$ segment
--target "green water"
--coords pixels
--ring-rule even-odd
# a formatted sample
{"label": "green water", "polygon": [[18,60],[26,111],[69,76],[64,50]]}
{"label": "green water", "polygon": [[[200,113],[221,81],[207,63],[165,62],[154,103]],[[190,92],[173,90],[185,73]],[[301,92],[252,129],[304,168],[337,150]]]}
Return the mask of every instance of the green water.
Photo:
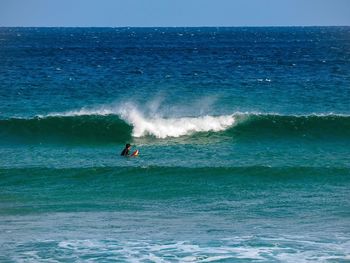
{"label": "green water", "polygon": [[[350,173],[348,168],[313,168],[301,167],[279,168],[260,167],[204,168],[161,167],[133,168],[110,167],[102,168],[50,169],[46,168],[4,169],[0,170],[1,184],[1,219],[3,248],[8,247],[12,250],[3,250],[2,259],[43,261],[50,258],[62,261],[93,259],[106,261],[142,259],[146,255],[154,255],[147,260],[153,261],[161,258],[169,260],[199,260],[212,259],[246,261],[287,261],[297,256],[303,260],[340,259],[347,258],[350,208],[349,195]],[[11,253],[13,249],[17,251],[15,255]]]}

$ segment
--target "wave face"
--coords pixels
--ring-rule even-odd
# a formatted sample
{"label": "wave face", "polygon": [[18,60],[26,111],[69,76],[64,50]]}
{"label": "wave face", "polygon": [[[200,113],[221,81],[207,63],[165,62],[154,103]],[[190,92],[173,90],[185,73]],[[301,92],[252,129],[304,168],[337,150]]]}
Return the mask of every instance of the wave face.
{"label": "wave face", "polygon": [[241,138],[254,137],[264,137],[268,138],[279,137],[301,137],[313,139],[335,138],[344,139],[350,139],[350,116],[329,114],[327,115],[315,115],[295,116],[273,115],[268,114],[266,115],[253,114],[244,119],[236,128],[231,130],[233,135],[234,134]]}
{"label": "wave face", "polygon": [[16,119],[0,120],[0,131],[2,138],[5,138],[4,142],[8,141],[21,143],[26,142],[38,143],[39,142],[55,142],[59,143],[63,142],[72,143],[113,143],[122,142],[130,139],[132,128],[122,120],[115,116],[89,116],[51,116],[42,118],[24,119]]}
{"label": "wave face", "polygon": [[350,139],[350,116],[331,115],[288,116],[267,114],[237,114],[217,116],[182,117],[176,118],[146,117],[136,111],[122,112],[118,115],[107,113],[98,116],[95,112],[89,115],[74,113],[33,118],[29,119],[13,119],[0,120],[0,129],[1,137],[10,142],[48,142],[93,143],[122,143],[130,140],[134,137],[139,138],[152,137],[158,139],[173,138],[184,136],[189,139],[203,136],[207,138],[213,135],[238,140],[279,138],[340,139]]}

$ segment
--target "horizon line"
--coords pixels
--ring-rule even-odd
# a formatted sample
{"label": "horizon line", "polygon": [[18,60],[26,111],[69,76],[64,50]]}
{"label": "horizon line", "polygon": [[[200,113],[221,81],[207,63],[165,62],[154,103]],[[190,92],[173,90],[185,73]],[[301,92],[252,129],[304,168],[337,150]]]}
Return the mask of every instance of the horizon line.
{"label": "horizon line", "polygon": [[244,28],[254,28],[275,27],[350,27],[350,25],[250,25],[228,26],[224,25],[216,26],[210,26],[206,25],[200,26],[55,26],[31,26],[33,25],[27,26],[4,26],[0,25],[0,28]]}

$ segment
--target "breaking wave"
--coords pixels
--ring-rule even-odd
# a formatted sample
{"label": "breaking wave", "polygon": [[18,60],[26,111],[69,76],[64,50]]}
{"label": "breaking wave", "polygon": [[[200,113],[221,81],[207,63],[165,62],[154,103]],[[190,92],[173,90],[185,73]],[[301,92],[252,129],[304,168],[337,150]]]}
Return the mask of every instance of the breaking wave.
{"label": "breaking wave", "polygon": [[27,119],[13,118],[0,120],[0,133],[4,143],[16,141],[20,143],[25,142],[53,142],[60,143],[64,142],[77,143],[122,143],[135,138],[151,137],[156,139],[175,138],[184,136],[191,138],[203,135],[207,137],[214,134],[235,139],[265,139],[297,137],[315,139],[350,138],[350,116],[336,115],[318,115],[292,116],[272,114],[239,113],[215,116],[208,115],[193,117],[164,117],[155,115],[151,116],[146,116],[135,108],[125,107],[117,110],[106,109],[92,110],[83,110],[60,113],[56,113]]}

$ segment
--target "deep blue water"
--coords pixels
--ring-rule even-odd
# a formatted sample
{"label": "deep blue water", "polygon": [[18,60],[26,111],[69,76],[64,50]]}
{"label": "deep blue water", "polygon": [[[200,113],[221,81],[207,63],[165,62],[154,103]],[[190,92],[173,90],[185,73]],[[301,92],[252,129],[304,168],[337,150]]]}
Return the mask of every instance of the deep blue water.
{"label": "deep blue water", "polygon": [[[345,262],[350,259],[350,213],[350,27],[277,27],[273,28],[0,28],[0,260],[45,262],[49,260],[64,262],[89,261],[98,262],[120,261],[145,262]],[[129,142],[141,152],[138,158],[123,158],[119,156],[124,144]]]}

